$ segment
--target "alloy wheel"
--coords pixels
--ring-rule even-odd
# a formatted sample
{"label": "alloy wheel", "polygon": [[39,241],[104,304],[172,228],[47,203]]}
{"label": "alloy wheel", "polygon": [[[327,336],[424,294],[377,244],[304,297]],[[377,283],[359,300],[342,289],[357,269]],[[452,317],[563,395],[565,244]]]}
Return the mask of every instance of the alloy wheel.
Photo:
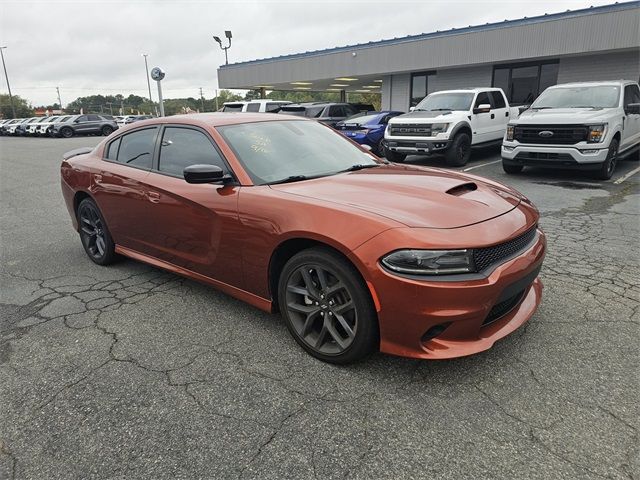
{"label": "alloy wheel", "polygon": [[333,271],[328,268],[317,265],[303,265],[292,272],[287,281],[286,288],[286,306],[291,323],[298,336],[313,350],[324,355],[337,355],[347,350],[351,345],[357,333],[358,321],[357,311],[353,296],[344,281]]}
{"label": "alloy wheel", "polygon": [[614,172],[617,165],[617,144],[613,141],[611,145],[610,145],[608,154],[609,158],[607,170],[607,175],[612,176]]}
{"label": "alloy wheel", "polygon": [[87,252],[95,259],[100,259],[105,255],[106,247],[106,233],[100,215],[92,205],[87,204],[82,206],[79,212],[80,228],[82,241],[85,246]]}

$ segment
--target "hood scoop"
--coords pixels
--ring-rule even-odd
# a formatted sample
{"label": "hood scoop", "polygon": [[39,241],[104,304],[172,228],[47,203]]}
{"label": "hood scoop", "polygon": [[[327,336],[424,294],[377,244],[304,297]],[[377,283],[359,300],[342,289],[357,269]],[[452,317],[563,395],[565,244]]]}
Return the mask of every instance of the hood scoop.
{"label": "hood scoop", "polygon": [[446,191],[447,194],[455,196],[461,196],[467,193],[477,190],[478,187],[476,183],[472,182],[467,182],[469,183],[464,183],[453,187]]}

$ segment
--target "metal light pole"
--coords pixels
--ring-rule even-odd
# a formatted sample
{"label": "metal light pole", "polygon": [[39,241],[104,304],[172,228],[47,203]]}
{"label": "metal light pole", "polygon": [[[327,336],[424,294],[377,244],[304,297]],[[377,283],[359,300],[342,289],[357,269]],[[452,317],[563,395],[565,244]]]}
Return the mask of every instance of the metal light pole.
{"label": "metal light pole", "polygon": [[5,62],[3,52],[3,50],[7,48],[6,46],[1,46],[0,49],[0,55],[2,59],[2,62],[6,80],[10,101],[12,112],[13,118],[16,118],[16,114],[12,95],[9,81]]}
{"label": "metal light pole", "polygon": [[213,36],[213,38],[219,45],[222,50],[224,50],[225,54],[225,65],[228,65],[228,55],[227,51],[231,46],[232,32],[230,31],[225,31],[225,37],[226,37],[228,41],[228,45],[226,47],[222,45],[222,43],[221,39],[217,36]]}
{"label": "metal light pole", "polygon": [[56,87],[57,94],[59,105],[60,110],[62,113],[63,107],[61,100],[60,92],[59,87]]}
{"label": "metal light pole", "polygon": [[157,82],[159,100],[160,116],[164,118],[164,109],[162,93],[161,84],[161,80],[165,77],[165,73],[162,69],[158,67],[154,67],[151,71],[151,78]]}
{"label": "metal light pole", "polygon": [[148,54],[141,54],[144,58],[145,63],[146,77],[148,85],[149,98],[151,103],[153,103],[151,92],[150,82],[149,77],[149,73],[148,64],[147,60]]}

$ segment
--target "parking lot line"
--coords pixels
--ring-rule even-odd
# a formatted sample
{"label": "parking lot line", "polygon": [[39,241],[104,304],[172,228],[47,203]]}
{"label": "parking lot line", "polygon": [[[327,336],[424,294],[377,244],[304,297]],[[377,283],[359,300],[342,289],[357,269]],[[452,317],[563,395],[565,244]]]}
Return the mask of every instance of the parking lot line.
{"label": "parking lot line", "polygon": [[612,182],[615,184],[620,184],[622,183],[629,178],[640,171],[640,167],[638,167]]}
{"label": "parking lot line", "polygon": [[479,168],[497,163],[501,162],[503,160],[499,159],[501,160],[496,160],[491,162],[483,163],[485,164],[474,165],[474,166],[463,169],[462,171],[465,172]]}

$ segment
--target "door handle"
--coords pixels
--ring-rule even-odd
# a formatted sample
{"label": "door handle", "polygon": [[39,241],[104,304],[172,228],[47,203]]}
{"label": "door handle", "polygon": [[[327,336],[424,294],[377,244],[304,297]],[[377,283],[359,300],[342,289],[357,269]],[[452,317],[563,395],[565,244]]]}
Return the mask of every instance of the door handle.
{"label": "door handle", "polygon": [[491,117],[489,118],[494,119],[495,118],[495,114],[493,113],[491,113]]}
{"label": "door handle", "polygon": [[156,192],[148,192],[147,195],[150,202],[155,203],[159,203],[160,201],[160,194]]}
{"label": "door handle", "polygon": [[507,112],[509,111],[505,112],[505,117],[509,117],[509,112]]}

